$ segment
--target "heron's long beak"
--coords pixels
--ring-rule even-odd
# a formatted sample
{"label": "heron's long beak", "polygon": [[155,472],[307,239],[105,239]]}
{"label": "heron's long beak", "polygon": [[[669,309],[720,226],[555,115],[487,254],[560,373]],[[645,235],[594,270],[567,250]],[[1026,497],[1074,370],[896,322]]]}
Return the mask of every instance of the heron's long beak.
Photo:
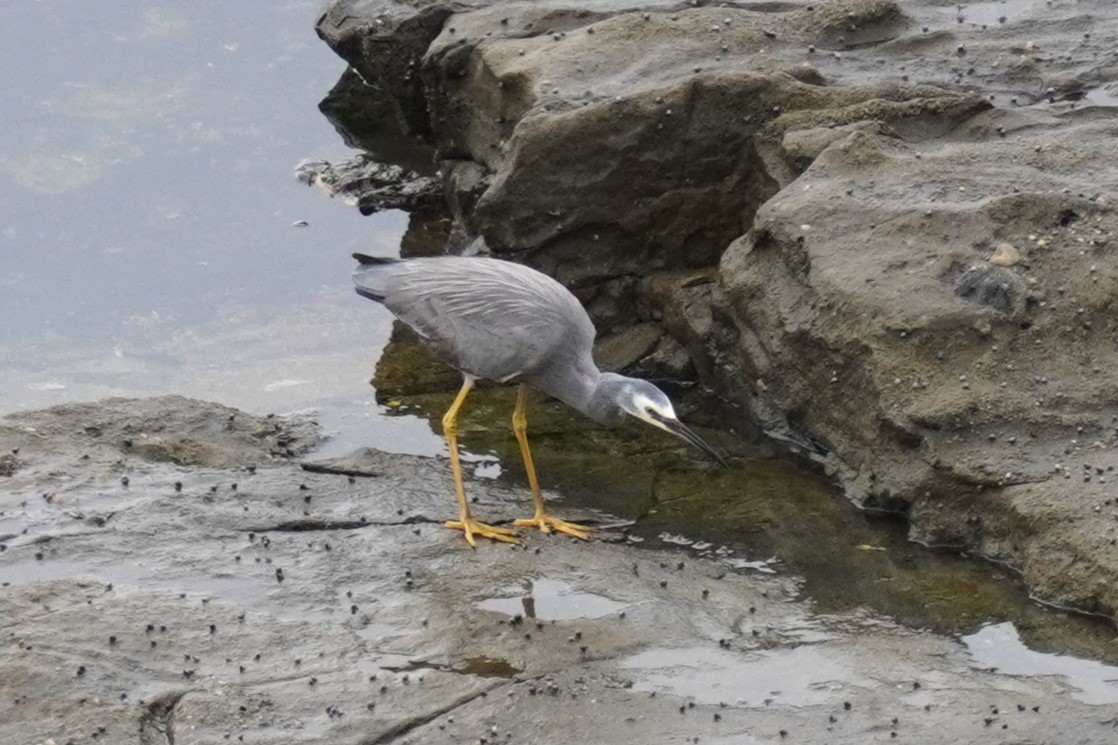
{"label": "heron's long beak", "polygon": [[658,416],[654,418],[663,428],[684,440],[724,467],[729,465],[724,456],[693,431],[677,419]]}

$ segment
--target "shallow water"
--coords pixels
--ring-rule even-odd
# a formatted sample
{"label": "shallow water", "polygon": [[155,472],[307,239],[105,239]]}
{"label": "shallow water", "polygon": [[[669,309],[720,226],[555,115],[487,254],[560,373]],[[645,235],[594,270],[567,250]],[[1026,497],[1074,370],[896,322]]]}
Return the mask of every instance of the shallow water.
{"label": "shallow water", "polygon": [[1026,15],[1031,8],[1042,3],[1038,0],[993,0],[984,2],[954,3],[942,9],[942,13],[949,14],[961,23],[978,26],[995,26],[1012,22]]}
{"label": "shallow water", "polygon": [[1011,622],[986,625],[963,639],[975,664],[984,667],[991,667],[1009,675],[1038,676],[1050,675],[1064,678],[1073,698],[1091,704],[1118,704],[1118,667],[1064,655],[1042,653],[1029,649],[1022,641],[1018,630]]}
{"label": "shallow water", "polygon": [[582,618],[593,619],[621,612],[626,608],[626,604],[594,593],[579,591],[566,582],[549,578],[539,578],[532,581],[530,586],[505,588],[498,596],[486,599],[478,603],[479,608],[513,617],[517,616],[544,621],[556,621]]}
{"label": "shallow water", "polygon": [[1111,83],[1087,90],[1084,95],[1084,99],[1087,105],[1103,107],[1118,107],[1118,83]]}
{"label": "shallow water", "polygon": [[144,7],[118,1],[98,3],[95,14],[64,0],[0,4],[0,61],[6,94],[0,101],[0,252],[5,264],[0,283],[0,414],[72,401],[173,392],[220,401],[257,413],[312,410],[342,445],[370,444],[387,450],[432,453],[438,447],[425,426],[409,418],[382,419],[368,383],[369,372],[390,331],[390,319],[351,292],[351,251],[396,254],[409,217],[396,211],[369,218],[296,182],[293,168],[303,157],[345,157],[348,151],[315,106],[346,66],[313,34],[317,0],[287,2],[207,0],[187,6]]}
{"label": "shallow water", "polygon": [[871,681],[854,671],[857,667],[855,659],[846,659],[836,650],[807,645],[745,654],[706,647],[649,650],[634,655],[621,664],[625,667],[641,673],[634,686],[635,690],[661,692],[686,697],[700,703],[760,707],[771,705],[808,706],[841,702],[846,686],[870,685]]}
{"label": "shallow water", "polygon": [[[903,525],[893,517],[863,514],[846,501],[829,482],[782,458],[770,457],[724,433],[709,429],[702,434],[732,456],[732,468],[719,470],[669,435],[634,422],[612,431],[592,426],[560,404],[535,399],[529,406],[529,436],[543,489],[562,496],[556,512],[577,522],[589,511],[636,521],[626,532],[643,546],[676,548],[685,562],[687,553],[719,558],[728,571],[789,573],[803,578],[803,591],[820,613],[845,613],[864,607],[909,626],[954,635],[968,635],[993,622],[1014,622],[1028,645],[1038,651],[1118,661],[1114,629],[1111,622],[1048,608],[1033,600],[1016,576],[984,561],[927,548],[908,541]],[[514,402],[514,389],[477,390],[468,399],[459,419],[461,441],[471,452],[488,454],[501,464],[497,480],[524,494],[525,511],[530,504],[518,449],[507,422]],[[394,410],[422,414],[434,428],[454,394],[398,395]],[[395,359],[414,359],[392,343],[386,352],[383,384],[390,388]],[[502,593],[505,614],[525,613],[518,599],[531,593]],[[689,411],[693,421],[709,420],[698,403]]]}

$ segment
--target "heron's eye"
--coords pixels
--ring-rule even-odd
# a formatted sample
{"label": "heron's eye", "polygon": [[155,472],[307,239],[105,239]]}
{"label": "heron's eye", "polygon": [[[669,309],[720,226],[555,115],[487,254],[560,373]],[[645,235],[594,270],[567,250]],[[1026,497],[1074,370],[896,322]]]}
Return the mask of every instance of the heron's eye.
{"label": "heron's eye", "polygon": [[656,411],[650,406],[645,406],[645,414],[651,417],[655,415]]}

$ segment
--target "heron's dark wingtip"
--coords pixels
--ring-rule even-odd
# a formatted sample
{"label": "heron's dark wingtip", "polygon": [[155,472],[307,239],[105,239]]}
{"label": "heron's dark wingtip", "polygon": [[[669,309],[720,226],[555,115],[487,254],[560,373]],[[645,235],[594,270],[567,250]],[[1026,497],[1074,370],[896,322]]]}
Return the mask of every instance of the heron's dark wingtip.
{"label": "heron's dark wingtip", "polygon": [[359,295],[379,303],[383,303],[385,299],[385,296],[377,294],[367,289],[360,286],[357,286],[354,291]]}
{"label": "heron's dark wingtip", "polygon": [[400,260],[394,258],[380,257],[376,257],[360,253],[353,253],[352,257],[362,265],[367,265],[388,264],[395,263]]}

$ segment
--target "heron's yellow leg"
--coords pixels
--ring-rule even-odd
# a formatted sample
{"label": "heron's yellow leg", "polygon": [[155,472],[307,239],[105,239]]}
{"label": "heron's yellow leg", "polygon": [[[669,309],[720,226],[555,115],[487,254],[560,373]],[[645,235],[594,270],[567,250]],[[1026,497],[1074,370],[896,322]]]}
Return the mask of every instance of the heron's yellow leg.
{"label": "heron's yellow leg", "polygon": [[535,515],[531,518],[515,520],[514,524],[518,526],[534,527],[545,533],[555,531],[567,534],[583,540],[589,540],[589,534],[594,528],[563,521],[546,514],[544,503],[540,490],[526,434],[527,426],[526,411],[528,387],[521,383],[518,393],[517,400],[512,419],[513,429],[520,447],[535,507]]}
{"label": "heron's yellow leg", "polygon": [[459,521],[447,521],[443,526],[453,529],[462,530],[467,541],[471,547],[477,547],[473,536],[478,535],[482,537],[509,543],[520,543],[513,536],[513,531],[484,524],[473,520],[470,514],[464,491],[457,441],[457,415],[474,383],[473,377],[466,377],[456,398],[442,419],[443,430],[448,446],[460,515]]}

